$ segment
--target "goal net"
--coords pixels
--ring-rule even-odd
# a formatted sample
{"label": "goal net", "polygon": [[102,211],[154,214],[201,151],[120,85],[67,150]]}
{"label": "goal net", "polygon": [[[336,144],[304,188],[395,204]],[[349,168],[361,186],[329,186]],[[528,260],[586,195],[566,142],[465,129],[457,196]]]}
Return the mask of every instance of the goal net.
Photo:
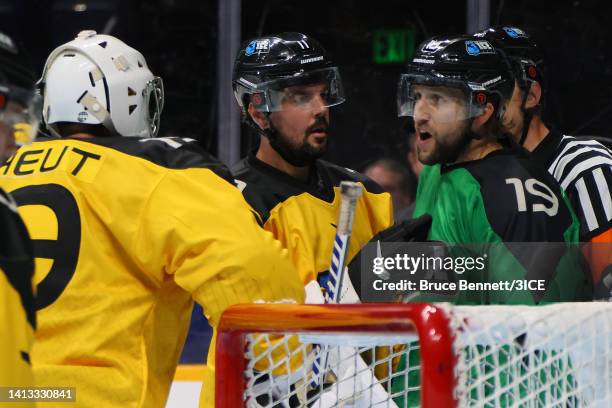
{"label": "goal net", "polygon": [[223,315],[218,334],[216,356],[216,406],[225,407],[500,407],[612,407],[612,303],[560,303],[546,306],[454,306],[446,304],[282,305],[241,305],[232,307]]}

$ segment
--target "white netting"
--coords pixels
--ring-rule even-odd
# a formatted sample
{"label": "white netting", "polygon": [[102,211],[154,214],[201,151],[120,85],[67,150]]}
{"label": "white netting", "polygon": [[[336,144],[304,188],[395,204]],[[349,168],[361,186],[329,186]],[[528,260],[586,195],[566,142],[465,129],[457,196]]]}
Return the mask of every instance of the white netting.
{"label": "white netting", "polygon": [[457,394],[462,406],[485,407],[610,407],[612,403],[612,305],[601,303],[566,303],[539,307],[519,306],[454,307],[451,321],[458,336],[454,344],[455,352],[461,356],[457,368],[458,385]]}
{"label": "white netting", "polygon": [[[453,348],[457,358],[454,375],[457,381],[454,393],[461,407],[612,407],[612,303],[566,303],[547,306],[442,306],[449,316],[451,331],[454,335]],[[298,333],[279,330],[278,334],[252,334],[248,335],[245,401],[248,407],[419,407],[428,395],[421,395],[420,382],[421,363],[419,340],[415,334],[341,332]],[[326,375],[313,372],[313,361],[327,354]]]}
{"label": "white netting", "polygon": [[[341,406],[376,407],[394,407],[387,390],[391,385],[391,380],[388,375],[378,380],[374,374],[374,365],[380,365],[375,372],[392,372],[392,360],[395,355],[397,360],[402,352],[392,350],[393,345],[415,342],[417,337],[408,335],[401,336],[393,333],[369,335],[334,333],[325,332],[280,337],[263,334],[250,335],[249,339],[246,394],[247,406],[258,407],[294,407],[301,406],[324,407]],[[325,379],[321,372],[317,375],[313,369],[313,362],[318,357],[320,358],[327,353],[327,369]],[[284,355],[291,355],[291,358],[274,358],[277,353]],[[378,347],[378,354],[386,354],[385,357],[376,359],[375,354]],[[398,375],[405,375],[407,370],[402,370]]]}

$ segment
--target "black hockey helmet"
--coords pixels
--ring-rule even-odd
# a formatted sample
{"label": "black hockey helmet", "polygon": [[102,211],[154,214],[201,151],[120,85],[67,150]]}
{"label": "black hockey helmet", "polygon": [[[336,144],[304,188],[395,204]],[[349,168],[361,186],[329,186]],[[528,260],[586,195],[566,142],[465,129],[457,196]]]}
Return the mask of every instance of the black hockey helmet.
{"label": "black hockey helmet", "polygon": [[422,43],[419,47],[413,59],[409,63],[405,72],[401,76],[398,88],[398,116],[414,116],[415,101],[414,85],[441,86],[460,89],[464,92],[467,102],[464,117],[459,117],[454,119],[468,119],[480,115],[487,102],[491,102],[495,108],[498,119],[502,117],[504,109],[504,101],[511,96],[514,84],[513,78],[508,63],[487,40],[470,36],[453,35],[434,37]]}
{"label": "black hockey helmet", "polygon": [[280,110],[284,95],[283,91],[287,87],[320,83],[328,83],[326,98],[327,106],[333,106],[345,102],[341,80],[338,69],[332,62],[323,47],[313,38],[301,33],[288,32],[276,35],[261,37],[249,40],[243,43],[235,59],[232,81],[235,98],[245,112],[249,102],[253,103],[256,109],[263,112],[272,112]]}
{"label": "black hockey helmet", "polygon": [[22,145],[31,142],[36,136],[42,105],[41,99],[35,90],[36,76],[28,58],[24,55],[10,36],[0,32],[0,121],[11,133],[10,137],[14,136],[16,145]]}
{"label": "black hockey helmet", "polygon": [[518,84],[522,89],[526,89],[531,81],[538,81],[544,91],[545,67],[543,53],[537,45],[525,31],[517,27],[505,26],[496,26],[479,32],[474,35],[490,42],[506,56],[511,64]]}
{"label": "black hockey helmet", "polygon": [[[524,92],[521,104],[521,109],[525,115],[522,132],[518,144],[523,145],[527,137],[530,124],[534,114],[540,113],[545,99],[545,94],[547,87],[545,83],[546,76],[545,71],[544,57],[542,52],[535,43],[524,30],[516,27],[505,26],[501,27],[498,26],[476,33],[475,36],[485,39],[493,44],[505,57],[509,62],[513,69],[513,73],[518,85]],[[539,103],[534,107],[527,109],[526,104],[529,90],[532,84],[537,81],[540,85],[542,91]]]}

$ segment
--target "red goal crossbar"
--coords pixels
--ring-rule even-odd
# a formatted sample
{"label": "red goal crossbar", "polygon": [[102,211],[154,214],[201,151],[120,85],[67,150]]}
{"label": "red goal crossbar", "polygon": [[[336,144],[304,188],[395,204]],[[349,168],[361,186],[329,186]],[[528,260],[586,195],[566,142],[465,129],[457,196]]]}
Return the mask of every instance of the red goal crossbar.
{"label": "red goal crossbar", "polygon": [[249,304],[232,306],[223,313],[218,329],[216,343],[215,406],[221,408],[236,408],[245,406],[244,398],[246,357],[245,336],[250,333],[289,333],[294,334],[320,332],[353,333],[365,334],[370,333],[418,334],[421,353],[421,406],[425,408],[451,407],[457,404],[454,395],[455,382],[454,371],[456,359],[453,349],[453,336],[449,326],[449,317],[440,307],[429,304],[370,304],[348,305]]}

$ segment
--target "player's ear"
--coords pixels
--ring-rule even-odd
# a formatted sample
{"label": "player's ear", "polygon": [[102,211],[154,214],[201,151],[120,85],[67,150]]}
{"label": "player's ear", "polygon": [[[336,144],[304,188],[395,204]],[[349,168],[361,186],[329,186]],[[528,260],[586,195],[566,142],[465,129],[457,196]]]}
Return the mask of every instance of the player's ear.
{"label": "player's ear", "polygon": [[249,103],[248,109],[248,113],[252,119],[261,129],[265,129],[269,128],[269,123],[267,115],[255,109],[253,103]]}
{"label": "player's ear", "polygon": [[525,104],[526,109],[532,108],[536,106],[540,103],[542,95],[542,89],[539,83],[534,81],[529,88],[527,98]]}
{"label": "player's ear", "polygon": [[483,107],[483,111],[480,115],[476,116],[472,122],[472,126],[471,131],[478,133],[482,127],[491,117],[494,113],[495,109],[492,103],[487,102],[485,106]]}

